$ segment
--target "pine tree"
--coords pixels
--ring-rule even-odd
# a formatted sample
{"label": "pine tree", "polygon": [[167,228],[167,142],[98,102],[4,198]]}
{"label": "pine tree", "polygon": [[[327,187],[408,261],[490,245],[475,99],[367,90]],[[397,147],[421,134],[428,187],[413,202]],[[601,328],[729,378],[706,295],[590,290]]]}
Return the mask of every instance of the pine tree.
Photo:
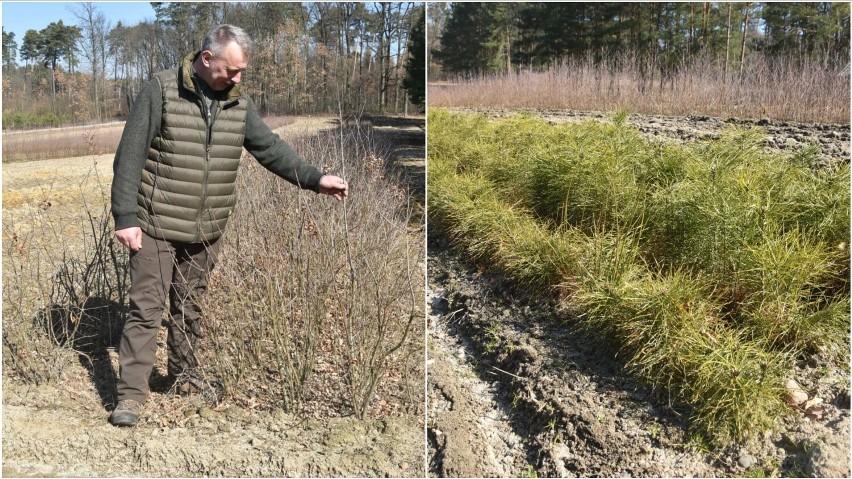
{"label": "pine tree", "polygon": [[426,74],[425,65],[426,61],[425,24],[425,8],[420,14],[415,22],[410,34],[408,46],[409,56],[406,68],[406,75],[403,81],[403,85],[412,103],[416,104],[421,111],[425,109],[425,92]]}
{"label": "pine tree", "polygon": [[496,53],[488,50],[488,43],[496,24],[492,14],[490,4],[482,3],[462,3],[453,3],[441,37],[441,45],[440,50],[435,52],[435,56],[441,63],[445,71],[455,73],[486,73],[490,71],[491,59]]}
{"label": "pine tree", "polygon": [[18,46],[15,40],[15,32],[6,32],[4,28],[2,31],[2,47],[3,67],[4,71],[13,69],[16,65],[15,57],[17,56],[17,52]]}

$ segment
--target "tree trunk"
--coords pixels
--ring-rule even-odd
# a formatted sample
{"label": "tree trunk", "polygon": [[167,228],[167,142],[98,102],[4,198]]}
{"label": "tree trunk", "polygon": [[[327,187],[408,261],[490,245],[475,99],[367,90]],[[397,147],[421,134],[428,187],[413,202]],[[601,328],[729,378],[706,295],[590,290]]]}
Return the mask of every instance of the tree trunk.
{"label": "tree trunk", "polygon": [[745,57],[745,50],[748,27],[750,8],[751,4],[747,2],[744,7],[744,15],[742,31],[741,48],[739,71],[739,75],[741,79],[744,73]]}
{"label": "tree trunk", "polygon": [[723,84],[727,82],[729,69],[730,48],[731,28],[731,22],[732,4],[728,2],[728,9],[726,41],[726,52],[724,70],[724,77]]}

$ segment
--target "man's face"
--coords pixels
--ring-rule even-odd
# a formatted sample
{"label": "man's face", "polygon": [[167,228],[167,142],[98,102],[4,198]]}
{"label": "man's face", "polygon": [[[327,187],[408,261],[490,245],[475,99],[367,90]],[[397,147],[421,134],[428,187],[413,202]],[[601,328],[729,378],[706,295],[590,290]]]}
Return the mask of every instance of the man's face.
{"label": "man's face", "polygon": [[206,50],[201,53],[201,60],[205,71],[198,73],[208,84],[213,91],[221,91],[241,82],[241,73],[247,68],[248,59],[240,46],[237,43],[233,42],[225,46],[220,54],[215,57],[212,52]]}

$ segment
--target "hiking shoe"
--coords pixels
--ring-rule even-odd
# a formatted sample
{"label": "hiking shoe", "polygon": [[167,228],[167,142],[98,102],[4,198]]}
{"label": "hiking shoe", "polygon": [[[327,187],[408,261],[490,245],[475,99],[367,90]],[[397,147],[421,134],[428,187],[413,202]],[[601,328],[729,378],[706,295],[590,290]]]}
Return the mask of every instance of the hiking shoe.
{"label": "hiking shoe", "polygon": [[109,417],[109,422],[116,426],[132,426],[136,425],[142,406],[140,402],[130,399],[126,399],[120,401]]}

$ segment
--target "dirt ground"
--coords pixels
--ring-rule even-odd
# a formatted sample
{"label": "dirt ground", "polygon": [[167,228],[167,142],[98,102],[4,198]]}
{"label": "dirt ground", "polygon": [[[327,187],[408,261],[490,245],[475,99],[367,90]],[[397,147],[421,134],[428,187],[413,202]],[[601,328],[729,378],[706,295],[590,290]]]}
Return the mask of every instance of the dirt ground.
{"label": "dirt ground", "polygon": [[[711,452],[690,434],[683,419],[667,405],[666,396],[652,392],[623,371],[623,364],[593,338],[573,326],[569,316],[552,301],[520,291],[500,277],[471,263],[436,230],[428,230],[428,420],[429,474],[434,477],[631,477],[677,477],[776,476],[849,477],[850,424],[849,372],[816,358],[800,363],[791,374],[809,394],[825,400],[826,416],[814,422],[791,410],[777,430],[748,445],[736,444]],[[849,161],[849,125],[782,124],[767,120],[754,122],[768,130],[768,150],[787,150],[812,141],[821,146],[823,164]],[[728,124],[749,122],[698,117],[683,118],[631,115],[630,121],[650,138],[681,142],[714,137]],[[525,111],[558,122],[608,118],[603,112]],[[494,109],[477,112],[498,118],[518,111]]]}
{"label": "dirt ground", "polygon": [[[69,351],[59,382],[43,385],[24,384],[3,375],[2,445],[2,477],[81,477],[104,476],[185,477],[205,476],[298,477],[331,476],[390,477],[421,477],[425,475],[424,421],[422,415],[402,414],[386,418],[360,421],[350,417],[318,418],[297,417],[279,410],[261,414],[223,403],[214,408],[198,396],[181,397],[160,389],[152,394],[136,428],[116,428],[106,423],[109,412],[81,359]],[[3,164],[3,233],[5,241],[36,235],[27,219],[49,211],[69,220],[62,231],[82,230],[85,226],[81,204],[106,205],[112,173],[112,154],[106,155]],[[381,118],[371,119],[375,133],[396,141],[391,166],[402,170],[406,182],[421,198],[424,187],[425,135],[422,118]],[[336,126],[334,118],[302,117],[276,131],[286,134],[312,134]],[[117,353],[109,351],[113,371],[117,373]]]}

